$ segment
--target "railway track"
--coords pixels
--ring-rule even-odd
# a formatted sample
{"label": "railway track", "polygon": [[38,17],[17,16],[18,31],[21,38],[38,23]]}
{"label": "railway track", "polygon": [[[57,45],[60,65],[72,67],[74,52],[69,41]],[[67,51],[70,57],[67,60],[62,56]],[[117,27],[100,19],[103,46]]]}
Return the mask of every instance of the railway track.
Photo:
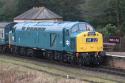
{"label": "railway track", "polygon": [[[102,82],[106,83],[104,82],[109,82],[124,83],[125,82],[124,78],[125,80],[125,71],[111,68],[103,67],[104,66],[94,68],[93,66],[93,68],[89,67],[81,67],[76,65],[63,63],[61,62],[59,63],[55,61],[51,61],[49,60],[43,59],[32,57],[16,56],[12,56],[8,54],[0,55],[1,56],[0,61],[4,61],[2,60],[1,59],[2,58],[5,58],[6,59],[5,62],[8,62],[13,64],[18,65],[32,69],[39,71],[45,72],[52,75],[59,76],[64,77],[62,78],[67,78],[67,74],[68,75],[70,79],[77,79],[86,81],[92,83]],[[30,66],[31,64],[35,66]],[[114,78],[119,78],[117,79],[112,79]],[[56,72],[53,71],[57,70],[56,71]],[[52,70],[49,70],[50,69]]]}
{"label": "railway track", "polygon": [[[77,68],[81,68],[81,69],[93,71],[105,73],[109,73],[114,75],[125,76],[125,70],[118,69],[106,67],[105,66],[93,67],[77,66],[79,65],[65,63],[59,62],[59,63],[56,61],[44,59],[41,58],[41,59],[35,57],[31,57],[19,56],[13,56],[16,57],[22,58],[25,59],[23,58],[30,60],[32,60],[40,62],[52,63],[58,65],[65,66],[66,67]],[[37,64],[36,63],[36,65],[37,65]]]}

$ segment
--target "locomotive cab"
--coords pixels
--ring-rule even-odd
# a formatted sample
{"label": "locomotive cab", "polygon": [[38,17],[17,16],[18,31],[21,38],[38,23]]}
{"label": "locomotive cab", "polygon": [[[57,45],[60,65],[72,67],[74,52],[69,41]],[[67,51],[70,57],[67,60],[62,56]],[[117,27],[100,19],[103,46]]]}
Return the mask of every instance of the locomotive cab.
{"label": "locomotive cab", "polygon": [[[93,52],[99,52],[103,51],[103,38],[101,33],[95,31],[94,29],[90,24],[86,23],[82,22],[84,23],[79,23],[75,25],[71,28],[69,30],[65,30],[64,37],[64,41],[65,45],[63,45],[70,48],[70,52],[72,50],[74,52],[81,53],[90,52],[88,53]],[[66,50],[68,50],[67,48]]]}
{"label": "locomotive cab", "polygon": [[[86,23],[80,23],[78,24],[73,26],[70,31],[71,35],[71,46],[74,51],[75,51],[75,55],[78,57],[80,57],[85,58],[80,61],[83,61],[86,57],[88,60],[88,56],[90,58],[88,62],[91,62],[91,65],[92,64],[96,64],[93,62],[90,61],[92,60],[96,60],[94,61],[98,63],[95,63],[97,64],[101,63],[102,61],[102,59],[101,59],[104,55],[103,50],[103,38],[101,33],[95,31],[94,29],[90,24]],[[99,61],[100,59],[100,62]]]}
{"label": "locomotive cab", "polygon": [[79,33],[76,37],[76,52],[98,52],[103,51],[103,41],[102,34],[99,33],[95,31],[93,27],[92,26],[88,24],[84,24],[84,27],[83,25],[83,24],[79,26],[79,28],[83,28],[83,30],[84,32]]}

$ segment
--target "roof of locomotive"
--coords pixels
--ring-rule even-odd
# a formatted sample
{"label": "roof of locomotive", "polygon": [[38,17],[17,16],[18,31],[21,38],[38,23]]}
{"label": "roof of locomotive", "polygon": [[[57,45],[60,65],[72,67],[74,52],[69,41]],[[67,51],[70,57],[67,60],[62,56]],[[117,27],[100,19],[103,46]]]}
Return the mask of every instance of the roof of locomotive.
{"label": "roof of locomotive", "polygon": [[25,30],[27,30],[27,28],[35,28],[33,29],[38,28],[45,28],[46,32],[47,30],[50,31],[62,31],[64,28],[69,29],[73,27],[73,26],[79,24],[80,23],[89,24],[85,22],[21,22],[23,23],[18,23],[14,26],[16,29],[17,30],[22,30],[25,26]]}

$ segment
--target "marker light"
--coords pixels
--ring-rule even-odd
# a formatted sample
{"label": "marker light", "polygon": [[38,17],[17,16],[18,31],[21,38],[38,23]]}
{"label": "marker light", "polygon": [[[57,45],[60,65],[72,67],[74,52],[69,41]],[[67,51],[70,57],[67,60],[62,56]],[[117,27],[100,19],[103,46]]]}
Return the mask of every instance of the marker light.
{"label": "marker light", "polygon": [[85,33],[84,36],[85,37],[86,37]]}

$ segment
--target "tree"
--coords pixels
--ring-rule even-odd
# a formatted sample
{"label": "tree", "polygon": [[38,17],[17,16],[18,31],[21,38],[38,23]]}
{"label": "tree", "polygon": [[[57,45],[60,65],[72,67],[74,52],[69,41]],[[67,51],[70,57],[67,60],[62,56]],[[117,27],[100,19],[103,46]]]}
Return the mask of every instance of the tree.
{"label": "tree", "polygon": [[48,8],[56,13],[60,15],[65,19],[63,20],[74,21],[86,21],[92,23],[98,29],[106,28],[105,27],[106,25],[111,24],[115,25],[117,27],[118,33],[120,36],[124,36],[125,35],[124,30],[125,32],[125,0],[0,0],[0,21],[12,21],[14,17],[15,17],[20,14],[26,11],[35,6],[39,7],[40,6],[44,6]]}
{"label": "tree", "polygon": [[99,32],[104,33],[102,34],[106,36],[105,37],[113,36],[117,36],[118,31],[116,26],[112,24],[107,24],[103,29],[99,29]]}
{"label": "tree", "polygon": [[18,15],[28,10],[34,6],[36,0],[18,0],[17,5],[17,15]]}
{"label": "tree", "polygon": [[6,0],[0,0],[2,4],[2,6],[0,8],[0,21],[4,21],[8,20],[8,21],[12,20],[13,16],[15,15],[16,9],[16,3],[15,5],[16,1],[17,0],[8,0],[10,1]]}
{"label": "tree", "polygon": [[96,27],[101,28],[102,28],[108,24],[112,24],[116,26],[117,27],[119,36],[123,36],[124,35],[123,30],[125,22],[125,0],[103,0],[105,1],[101,0],[86,0],[86,3],[83,5],[81,5],[81,9],[83,12],[82,11],[83,15],[83,19],[87,20],[95,25]]}
{"label": "tree", "polygon": [[78,7],[80,3],[82,0],[18,0],[18,5],[17,6],[18,10],[17,11],[18,13],[16,14],[19,14],[33,7],[34,6],[44,6],[50,9],[60,15],[64,17],[64,20],[80,20],[80,12],[79,7]]}
{"label": "tree", "polygon": [[[86,3],[81,5],[81,10],[83,15],[83,19],[87,20],[95,25],[103,25],[103,26],[109,22],[105,21],[107,20],[106,16],[106,12],[105,12],[109,7],[109,0],[86,0]],[[102,19],[103,17],[103,21]]]}
{"label": "tree", "polygon": [[112,0],[111,3],[112,1],[112,5],[111,5],[113,12],[114,10],[115,17],[114,15],[114,20],[116,20],[116,23],[115,24],[117,25],[117,29],[119,29],[119,31],[118,35],[120,36],[124,36],[124,31],[123,30],[125,29],[123,29],[125,26],[124,27],[125,19],[125,0]]}
{"label": "tree", "polygon": [[79,4],[85,0],[39,0],[40,5],[42,2],[42,5],[44,5],[51,10],[64,17],[64,20],[76,20],[74,21],[79,20],[80,20],[81,12],[80,14]]}

